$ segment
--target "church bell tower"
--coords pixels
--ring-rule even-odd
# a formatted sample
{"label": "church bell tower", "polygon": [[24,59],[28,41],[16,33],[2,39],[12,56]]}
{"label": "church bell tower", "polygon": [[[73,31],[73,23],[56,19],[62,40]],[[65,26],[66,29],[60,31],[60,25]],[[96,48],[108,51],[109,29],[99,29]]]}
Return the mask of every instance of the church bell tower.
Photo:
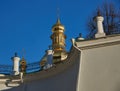
{"label": "church bell tower", "polygon": [[64,31],[64,26],[60,23],[60,19],[58,18],[56,23],[57,24],[53,25],[52,30],[53,34],[51,35],[52,43],[52,47],[54,52],[60,52],[65,51],[65,45],[66,47],[65,41],[66,37],[64,33],[65,29]]}
{"label": "church bell tower", "polygon": [[52,29],[52,33],[51,37],[52,41],[52,48],[54,52],[54,56],[53,54],[54,59],[57,58],[61,58],[62,60],[61,56],[62,58],[62,54],[63,56],[66,52],[65,48],[66,44],[65,43],[66,35],[64,33],[65,30],[63,25],[61,23],[59,18],[58,18],[56,23],[57,24],[53,25]]}

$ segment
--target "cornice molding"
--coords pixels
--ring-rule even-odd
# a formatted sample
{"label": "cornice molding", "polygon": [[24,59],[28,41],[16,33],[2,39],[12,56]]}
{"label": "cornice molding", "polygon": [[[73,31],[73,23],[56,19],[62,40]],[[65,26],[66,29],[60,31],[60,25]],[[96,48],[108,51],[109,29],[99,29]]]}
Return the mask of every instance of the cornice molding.
{"label": "cornice molding", "polygon": [[106,43],[102,44],[98,44],[89,46],[79,47],[81,50],[91,49],[96,48],[103,47],[116,45],[120,44],[120,41],[117,41],[115,42]]}
{"label": "cornice molding", "polygon": [[84,50],[96,48],[103,47],[116,45],[120,44],[120,36],[110,36],[102,38],[92,40],[82,41],[78,41],[77,40],[76,45],[79,49]]}

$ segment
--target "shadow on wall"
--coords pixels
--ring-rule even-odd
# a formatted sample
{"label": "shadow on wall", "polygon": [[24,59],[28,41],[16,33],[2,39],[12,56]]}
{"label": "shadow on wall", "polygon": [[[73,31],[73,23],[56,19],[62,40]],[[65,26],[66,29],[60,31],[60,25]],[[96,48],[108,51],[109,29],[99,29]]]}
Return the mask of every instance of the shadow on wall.
{"label": "shadow on wall", "polygon": [[116,89],[112,91],[120,91],[120,82],[116,85]]}
{"label": "shadow on wall", "polygon": [[61,72],[57,74],[47,78],[39,80],[32,81],[27,83],[24,83],[17,87],[12,88],[7,90],[2,90],[5,91],[76,91],[77,84],[78,78],[79,69],[80,59],[79,61],[80,57],[80,53],[76,52],[74,53],[73,51],[72,54],[69,60],[67,61],[69,62],[65,62],[64,65],[65,66],[66,66],[71,63],[70,67],[69,65],[68,68]]}

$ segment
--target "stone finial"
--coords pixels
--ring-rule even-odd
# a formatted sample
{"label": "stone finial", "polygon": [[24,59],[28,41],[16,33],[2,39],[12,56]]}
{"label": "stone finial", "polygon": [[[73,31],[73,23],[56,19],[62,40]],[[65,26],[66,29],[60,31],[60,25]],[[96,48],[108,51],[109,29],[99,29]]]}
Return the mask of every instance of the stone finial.
{"label": "stone finial", "polygon": [[104,31],[103,25],[104,17],[101,15],[100,10],[101,9],[98,9],[97,16],[95,18],[96,23],[97,27],[97,33],[95,34],[95,38],[105,37],[106,35]]}
{"label": "stone finial", "polygon": [[15,56],[11,58],[13,62],[13,69],[12,74],[14,75],[18,75],[19,73],[19,63],[20,59],[17,55],[17,53],[15,53]]}
{"label": "stone finial", "polygon": [[77,40],[81,40],[80,41],[85,39],[83,38],[82,37],[82,33],[79,33],[79,37],[77,37]]}

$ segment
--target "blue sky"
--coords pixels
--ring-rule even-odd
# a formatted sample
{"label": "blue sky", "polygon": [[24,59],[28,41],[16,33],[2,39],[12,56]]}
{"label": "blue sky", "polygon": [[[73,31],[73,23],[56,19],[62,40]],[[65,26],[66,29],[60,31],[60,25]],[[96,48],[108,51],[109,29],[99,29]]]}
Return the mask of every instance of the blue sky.
{"label": "blue sky", "polygon": [[[45,51],[52,42],[51,43],[50,35],[52,34],[51,29],[52,26],[56,23],[57,15],[57,8],[59,8],[60,18],[61,22],[65,27],[65,33],[67,37],[66,41],[67,49],[68,51],[70,48],[71,44],[70,39],[73,38],[77,37],[81,32],[85,38],[87,32],[86,23],[88,19],[88,17],[92,15],[93,11],[95,11],[98,6],[102,4],[105,0],[5,0],[0,0],[0,64],[12,64],[11,58],[14,54],[16,51],[21,58],[23,53],[23,48],[25,51],[24,56],[28,63],[39,61],[45,53]],[[106,0],[108,2],[112,0]],[[113,0],[115,2],[117,2],[117,0]]]}

